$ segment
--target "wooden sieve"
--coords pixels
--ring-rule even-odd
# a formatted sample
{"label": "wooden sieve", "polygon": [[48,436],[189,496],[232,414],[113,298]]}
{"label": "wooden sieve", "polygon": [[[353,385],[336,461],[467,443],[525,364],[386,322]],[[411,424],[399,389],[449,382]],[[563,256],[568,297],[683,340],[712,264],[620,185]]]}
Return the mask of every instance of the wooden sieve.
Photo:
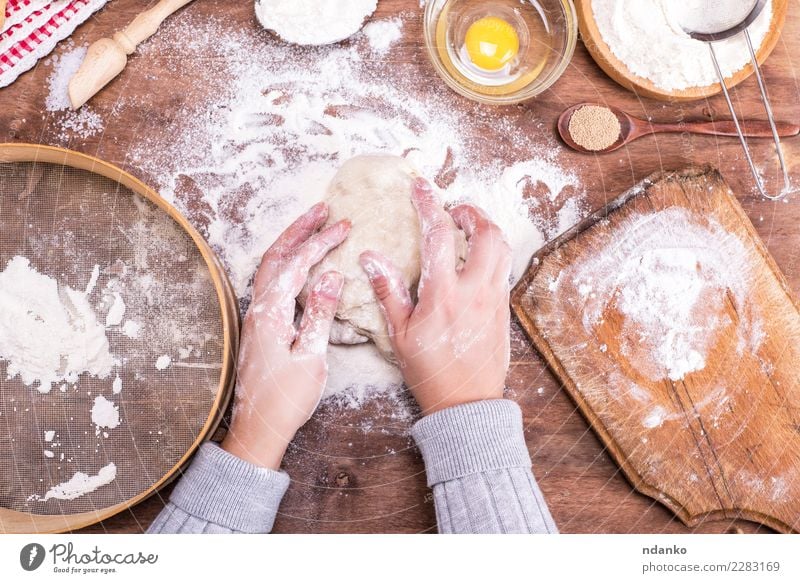
{"label": "wooden sieve", "polygon": [[[178,211],[136,178],[101,160],[72,151],[38,145],[0,144],[0,272],[16,257],[24,257],[37,272],[84,294],[105,328],[110,352],[117,361],[109,377],[99,378],[84,371],[75,383],[60,382],[45,394],[34,384],[26,385],[20,375],[8,375],[8,362],[0,358],[0,533],[60,532],[78,529],[107,518],[147,498],[174,477],[198,447],[216,429],[232,395],[239,334],[238,304],[223,268],[206,242]],[[79,496],[48,495],[80,473],[97,477],[112,463],[116,469],[115,479]],[[91,408],[100,397],[118,407],[120,424],[112,428],[95,425]],[[106,319],[113,305],[115,291],[125,302],[124,318],[116,325]]]}

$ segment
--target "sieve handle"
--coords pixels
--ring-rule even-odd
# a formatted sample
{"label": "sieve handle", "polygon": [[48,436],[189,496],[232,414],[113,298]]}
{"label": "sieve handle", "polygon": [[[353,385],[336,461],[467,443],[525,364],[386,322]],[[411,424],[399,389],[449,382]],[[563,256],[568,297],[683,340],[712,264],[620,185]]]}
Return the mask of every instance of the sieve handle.
{"label": "sieve handle", "polygon": [[759,85],[763,104],[767,113],[772,136],[775,143],[777,154],[784,177],[784,187],[778,195],[771,195],[767,193],[762,179],[755,165],[746,139],[744,135],[722,73],[712,41],[707,43],[710,51],[714,67],[718,77],[722,91],[731,114],[733,123],[743,148],[744,153],[757,187],[762,196],[770,200],[779,200],[788,194],[790,187],[790,181],[781,146],[780,139],[764,83],[750,37],[749,33],[745,28],[744,33],[750,54],[752,63]]}

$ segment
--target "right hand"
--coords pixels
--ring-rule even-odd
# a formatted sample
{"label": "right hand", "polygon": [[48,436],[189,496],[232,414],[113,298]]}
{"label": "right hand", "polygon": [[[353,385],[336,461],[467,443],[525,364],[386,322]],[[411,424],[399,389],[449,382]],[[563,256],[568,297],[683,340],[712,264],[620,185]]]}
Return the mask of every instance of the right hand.
{"label": "right hand", "polygon": [[469,246],[467,261],[460,270],[456,269],[453,229],[429,183],[423,179],[416,179],[412,199],[419,217],[422,230],[421,260],[422,272],[418,290],[418,304],[414,306],[397,268],[386,258],[377,252],[367,251],[360,258],[387,319],[391,341],[405,380],[425,415],[459,404],[502,397],[510,356],[509,278],[511,266],[511,251],[500,230],[481,210],[470,205],[461,205],[449,211],[453,220],[467,235]]}

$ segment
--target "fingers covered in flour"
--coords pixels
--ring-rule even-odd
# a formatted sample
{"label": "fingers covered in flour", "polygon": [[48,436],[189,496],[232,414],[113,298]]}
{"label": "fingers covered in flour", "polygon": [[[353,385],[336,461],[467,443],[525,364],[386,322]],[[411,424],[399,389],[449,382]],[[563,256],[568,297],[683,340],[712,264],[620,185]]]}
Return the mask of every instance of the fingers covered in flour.
{"label": "fingers covered in flour", "polygon": [[462,277],[486,281],[492,281],[498,284],[508,280],[511,270],[512,252],[500,228],[490,220],[483,210],[468,204],[463,204],[453,208],[449,212],[455,223],[466,234],[468,241],[468,255],[464,266],[461,272]]}
{"label": "fingers covered in flour", "polygon": [[341,294],[344,282],[343,276],[336,272],[326,272],[313,287],[308,297],[299,330],[298,336],[293,348],[294,352],[310,355],[324,356],[327,350],[331,328]]}
{"label": "fingers covered in flour", "polygon": [[294,318],[296,303],[296,298],[308,280],[310,270],[318,263],[333,249],[343,242],[350,230],[350,221],[340,221],[310,237],[293,252],[290,257],[282,261],[275,275],[264,284],[264,288],[254,291],[254,304],[252,309],[255,314],[264,313],[266,320],[271,322],[281,340],[290,344],[294,341]]}
{"label": "fingers covered in flour", "polygon": [[435,288],[446,287],[455,277],[455,261],[454,240],[452,224],[448,217],[430,183],[423,178],[417,178],[414,182],[412,192],[412,201],[419,217],[422,232],[421,247],[421,276],[419,290],[420,298],[429,289],[435,294]]}
{"label": "fingers covered in flour", "polygon": [[269,282],[276,277],[282,265],[293,252],[316,232],[325,222],[328,216],[328,206],[324,203],[318,203],[297,219],[282,233],[264,254],[254,282],[254,298],[259,290],[264,290]]}
{"label": "fingers covered in flour", "polygon": [[390,336],[394,336],[398,332],[406,328],[406,324],[413,310],[413,305],[410,295],[399,270],[390,260],[378,252],[366,251],[360,255],[360,263],[367,275],[373,288],[374,292],[380,303],[387,321]]}

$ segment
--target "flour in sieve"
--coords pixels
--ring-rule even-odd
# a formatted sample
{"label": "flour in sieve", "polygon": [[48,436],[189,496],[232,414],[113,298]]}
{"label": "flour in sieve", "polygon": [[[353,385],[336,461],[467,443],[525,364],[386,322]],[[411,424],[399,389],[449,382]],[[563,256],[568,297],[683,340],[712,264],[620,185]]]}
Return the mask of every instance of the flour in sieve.
{"label": "flour in sieve", "polygon": [[36,495],[30,497],[29,500],[33,501],[42,499],[45,501],[52,499],[67,500],[71,500],[92,492],[103,486],[111,483],[116,478],[117,468],[113,462],[101,468],[97,475],[89,475],[82,472],[76,472],[71,479],[50,488],[43,498]]}
{"label": "flour in sieve", "polygon": [[95,398],[91,413],[92,422],[95,426],[95,431],[96,435],[100,434],[102,429],[113,429],[119,426],[120,422],[119,409],[113,402],[100,395]]}
{"label": "flour in sieve", "polygon": [[172,360],[169,355],[162,355],[157,358],[154,366],[158,371],[163,371],[170,367]]}
{"label": "flour in sieve", "polygon": [[76,383],[80,374],[86,373],[99,378],[108,378],[115,361],[110,351],[104,325],[100,323],[86,295],[58,283],[55,279],[37,272],[26,258],[17,256],[11,259],[0,276],[0,359],[8,362],[7,373],[10,379],[18,375],[27,386],[35,385],[40,392],[48,393],[55,382]]}
{"label": "flour in sieve", "polygon": [[125,303],[121,295],[118,291],[110,292],[112,304],[106,317],[106,327],[117,326],[121,323],[125,313]]}

